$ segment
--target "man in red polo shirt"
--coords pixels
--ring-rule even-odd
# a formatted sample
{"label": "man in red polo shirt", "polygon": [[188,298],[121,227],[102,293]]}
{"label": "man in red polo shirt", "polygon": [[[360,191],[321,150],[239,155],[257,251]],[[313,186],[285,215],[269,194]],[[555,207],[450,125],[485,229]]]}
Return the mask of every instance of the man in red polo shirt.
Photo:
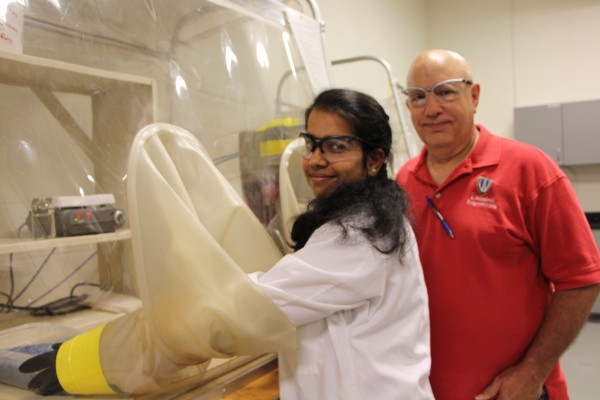
{"label": "man in red polo shirt", "polygon": [[430,301],[432,367],[430,379],[437,400],[498,399],[535,400],[539,399],[568,400],[566,381],[558,363],[560,356],[577,335],[587,318],[600,288],[600,257],[589,226],[572,187],[564,174],[550,158],[534,147],[491,134],[485,127],[474,122],[481,87],[473,79],[468,63],[460,54],[444,50],[430,50],[418,56],[410,67],[405,93],[413,124],[425,146],[420,154],[405,164],[398,173],[397,180],[409,194],[415,221],[415,228]]}

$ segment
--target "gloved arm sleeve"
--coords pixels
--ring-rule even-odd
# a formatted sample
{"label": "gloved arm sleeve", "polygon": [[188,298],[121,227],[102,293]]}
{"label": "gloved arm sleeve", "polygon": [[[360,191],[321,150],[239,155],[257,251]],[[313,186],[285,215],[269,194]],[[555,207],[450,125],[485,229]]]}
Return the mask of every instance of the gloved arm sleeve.
{"label": "gloved arm sleeve", "polygon": [[208,364],[208,359],[197,359],[194,365],[172,363],[167,356],[156,349],[142,309],[132,313],[89,331],[85,332],[62,344],[57,356],[56,365],[57,375],[62,388],[70,394],[85,395],[93,395],[123,393],[144,393],[153,391],[164,385],[204,372]]}
{"label": "gloved arm sleeve", "polygon": [[[85,387],[69,383],[70,394],[102,394],[108,389],[128,393],[146,393],[194,374],[202,373],[209,358],[223,358],[240,355],[257,355],[295,348],[295,329],[283,312],[244,274],[260,265],[269,268],[282,256],[262,226],[212,163],[198,141],[190,133],[168,124],[155,124],[142,129],[134,139],[128,165],[128,199],[137,284],[143,305],[142,309],[107,324],[98,335],[92,331],[74,339],[73,350],[82,353],[90,352],[94,386]],[[59,377],[65,375],[75,376],[88,358],[66,356]]]}
{"label": "gloved arm sleeve", "polygon": [[77,336],[63,343],[59,349],[56,358],[56,371],[60,385],[66,392],[74,394],[114,394],[115,392],[110,386],[106,380],[102,371],[100,360],[100,337],[106,325],[102,325],[92,330]]}

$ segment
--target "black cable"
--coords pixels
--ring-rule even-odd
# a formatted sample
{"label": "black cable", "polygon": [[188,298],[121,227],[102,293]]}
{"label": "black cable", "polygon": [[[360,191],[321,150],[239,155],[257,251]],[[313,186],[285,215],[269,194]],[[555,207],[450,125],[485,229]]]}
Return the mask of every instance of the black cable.
{"label": "black cable", "polygon": [[100,287],[100,283],[88,282],[79,282],[71,288],[69,297],[63,297],[40,306],[30,306],[34,303],[46,296],[76,273],[88,263],[92,258],[96,256],[97,251],[92,252],[87,258],[64,278],[39,297],[25,306],[17,306],[14,303],[26,290],[34,281],[45,266],[57,248],[55,247],[49,253],[36,272],[25,286],[17,295],[13,297],[15,284],[14,283],[13,253],[10,253],[9,258],[10,288],[10,293],[0,292],[0,294],[7,299],[6,303],[0,303],[0,311],[6,310],[7,313],[12,311],[13,309],[18,310],[30,311],[34,315],[59,315],[90,307],[82,303],[89,295],[86,294],[75,296],[74,291],[81,286],[91,286]]}
{"label": "black cable", "polygon": [[80,310],[89,308],[91,307],[82,303],[88,296],[84,294],[80,296],[71,296],[58,299],[39,307],[36,307],[30,310],[31,314],[35,316],[44,316],[61,315]]}
{"label": "black cable", "polygon": [[96,256],[97,252],[98,251],[94,251],[84,261],[63,279],[50,288],[50,289],[40,296],[34,300],[29,302],[27,305],[28,307],[35,303],[50,293],[59,286],[66,282],[70,277],[76,273],[84,266],[94,257]]}
{"label": "black cable", "polygon": [[99,283],[91,282],[81,282],[76,284],[71,288],[70,295],[72,297],[74,297],[74,292],[77,287],[82,286],[87,286],[100,287],[100,285]]}
{"label": "black cable", "polygon": [[20,297],[28,288],[33,282],[45,266],[50,258],[52,256],[56,249],[56,247],[54,247],[47,256],[43,262],[35,273],[29,281],[19,293],[13,298],[13,302],[17,301]]}
{"label": "black cable", "polygon": [[1,304],[0,307],[0,311],[4,311],[5,307],[7,308],[7,313],[8,313],[12,310],[13,306],[14,283],[13,259],[13,253],[9,253],[9,265],[10,287],[9,292],[8,294],[2,293],[7,297],[7,301],[5,304]]}
{"label": "black cable", "polygon": [[[11,309],[18,310],[23,310],[28,311],[38,308],[36,307],[31,307],[23,306],[13,305],[12,304]],[[0,304],[0,306],[5,306],[8,304]]]}
{"label": "black cable", "polygon": [[25,222],[17,229],[17,233],[20,238],[21,236],[21,230],[25,227],[27,226],[27,219],[26,222]]}
{"label": "black cable", "polygon": [[[90,308],[90,306],[82,303],[88,298],[88,294],[84,294],[76,296],[74,293],[77,288],[81,286],[101,287],[99,283],[84,281],[76,284],[71,288],[70,295],[67,297],[60,298],[45,304],[37,307],[12,305],[12,309],[31,312],[31,314],[35,316],[51,315],[60,315],[79,310]],[[0,295],[3,295],[8,298],[8,294],[0,292]],[[0,306],[4,306],[7,304],[0,304]]]}
{"label": "black cable", "polygon": [[[4,292],[0,292],[0,295],[6,297],[7,299],[7,303],[9,299],[10,299],[9,294],[8,294]],[[5,303],[0,303],[0,307],[4,307],[5,305]]]}
{"label": "black cable", "polygon": [[42,316],[63,315],[78,310],[90,308],[91,307],[82,302],[87,299],[88,295],[84,294],[79,296],[70,296],[57,299],[38,307],[22,306],[13,305],[11,308],[17,310],[28,311],[35,316]]}
{"label": "black cable", "polygon": [[[70,295],[67,297],[63,297],[52,301],[43,305],[35,307],[27,306],[18,306],[13,304],[11,308],[17,310],[30,311],[33,316],[49,315],[60,315],[79,310],[90,308],[90,306],[82,303],[89,297],[85,293],[77,296],[73,293],[79,286],[87,286],[100,287],[99,283],[83,281],[76,284],[71,288]],[[8,298],[7,294],[0,292],[0,295],[3,295]],[[0,306],[6,306],[6,304],[0,304]]]}

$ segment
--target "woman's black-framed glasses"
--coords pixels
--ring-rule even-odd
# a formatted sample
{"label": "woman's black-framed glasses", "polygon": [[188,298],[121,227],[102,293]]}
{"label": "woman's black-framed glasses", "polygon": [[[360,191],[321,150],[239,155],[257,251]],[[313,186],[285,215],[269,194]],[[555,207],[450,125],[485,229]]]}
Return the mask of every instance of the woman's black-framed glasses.
{"label": "woman's black-framed glasses", "polygon": [[303,158],[307,160],[311,158],[315,150],[318,148],[323,156],[328,162],[332,163],[350,159],[362,157],[362,147],[355,144],[358,143],[365,143],[359,137],[353,136],[332,135],[321,138],[317,138],[313,135],[303,131],[299,136],[304,139],[305,143],[301,150]]}

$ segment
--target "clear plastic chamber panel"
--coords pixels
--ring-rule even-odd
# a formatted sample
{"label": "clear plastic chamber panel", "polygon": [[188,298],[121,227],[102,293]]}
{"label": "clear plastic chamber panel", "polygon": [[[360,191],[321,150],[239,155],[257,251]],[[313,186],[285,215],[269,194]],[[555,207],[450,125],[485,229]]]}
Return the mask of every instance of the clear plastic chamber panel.
{"label": "clear plastic chamber panel", "polygon": [[[220,170],[265,226],[272,226],[277,216],[278,162],[287,143],[303,128],[303,110],[314,97],[288,19],[289,4],[271,1],[131,0],[25,0],[0,2],[0,255],[0,329],[30,321],[30,313],[55,314],[82,305],[78,302],[44,310],[43,305],[66,298],[80,298],[84,306],[102,302],[108,294],[136,295],[136,284],[130,271],[131,255],[127,219],[127,158],[131,141],[139,129],[153,122],[168,122],[184,128],[198,138]],[[292,2],[294,12],[301,12],[297,3]]]}

